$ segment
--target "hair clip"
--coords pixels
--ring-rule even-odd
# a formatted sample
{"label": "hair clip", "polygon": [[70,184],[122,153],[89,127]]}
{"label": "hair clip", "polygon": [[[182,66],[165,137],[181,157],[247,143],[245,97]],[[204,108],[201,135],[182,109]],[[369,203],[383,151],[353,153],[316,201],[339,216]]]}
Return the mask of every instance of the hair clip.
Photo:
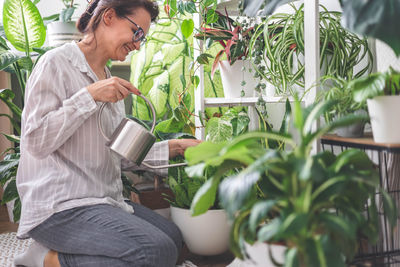
{"label": "hair clip", "polygon": [[97,1],[95,0],[87,0],[88,4],[88,5],[85,12],[86,13],[91,16],[93,15],[95,8],[95,6],[91,12],[88,11],[93,7],[93,3]]}

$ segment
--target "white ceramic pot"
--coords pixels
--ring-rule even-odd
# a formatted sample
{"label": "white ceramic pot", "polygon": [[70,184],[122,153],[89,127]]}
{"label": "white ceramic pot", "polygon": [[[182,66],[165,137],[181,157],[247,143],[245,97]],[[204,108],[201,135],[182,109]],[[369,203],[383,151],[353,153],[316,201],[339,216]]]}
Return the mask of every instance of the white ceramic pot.
{"label": "white ceramic pot", "polygon": [[188,248],[192,253],[200,255],[217,255],[223,253],[229,249],[229,241],[230,225],[229,227],[227,216],[224,210],[210,210],[201,215],[193,217],[191,215],[190,210],[173,207],[171,205],[171,217],[173,222],[178,226],[182,233],[185,242]]}
{"label": "white ceramic pot", "polygon": [[71,21],[67,22],[56,21],[51,23],[47,25],[47,31],[49,39],[49,45],[52,46],[60,46],[66,43],[68,43],[72,41],[78,41],[82,38],[82,34],[78,31],[75,25],[76,22]]}
{"label": "white ceramic pot", "polygon": [[[251,97],[255,95],[255,88],[257,84],[257,80],[253,76],[255,70],[253,69],[250,60],[237,60],[231,67],[229,61],[220,61],[219,65],[224,93],[224,97],[229,99],[232,98],[237,98],[241,97],[241,92],[243,88],[245,93],[245,97]],[[246,82],[246,86],[241,86],[242,81]],[[249,73],[249,68],[253,70]],[[245,71],[242,71],[243,67],[245,68]]]}
{"label": "white ceramic pot", "polygon": [[400,96],[379,96],[372,99],[367,99],[368,110],[370,118],[374,141],[378,143],[389,143],[396,144],[400,143],[400,125],[398,116],[400,109]]}
{"label": "white ceramic pot", "polygon": [[237,258],[231,263],[226,267],[276,267],[271,260],[270,255],[270,251],[274,260],[279,263],[284,263],[284,258],[285,254],[286,246],[280,245],[275,245],[264,243],[256,243],[253,245],[245,244],[246,250],[249,256],[249,259],[241,260]]}

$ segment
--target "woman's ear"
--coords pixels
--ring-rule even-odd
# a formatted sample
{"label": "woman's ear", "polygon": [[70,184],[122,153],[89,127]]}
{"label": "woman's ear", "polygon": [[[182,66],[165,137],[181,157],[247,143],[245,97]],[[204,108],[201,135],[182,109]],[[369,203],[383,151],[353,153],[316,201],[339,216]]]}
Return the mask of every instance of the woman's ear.
{"label": "woman's ear", "polygon": [[106,10],[103,14],[103,21],[106,26],[110,26],[115,19],[116,17],[116,13],[114,9],[112,8],[110,8]]}

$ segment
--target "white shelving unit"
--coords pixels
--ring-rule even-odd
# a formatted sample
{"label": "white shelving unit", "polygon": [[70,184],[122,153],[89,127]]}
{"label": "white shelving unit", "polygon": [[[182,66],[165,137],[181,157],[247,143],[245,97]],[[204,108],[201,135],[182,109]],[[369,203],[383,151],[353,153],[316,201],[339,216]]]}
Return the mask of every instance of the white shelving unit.
{"label": "white shelving unit", "polygon": [[[319,39],[319,0],[306,0],[304,4],[305,16],[305,23],[304,27],[305,37],[305,88],[311,88],[304,99],[305,106],[314,102],[318,88],[314,83],[319,79],[320,73],[319,63],[320,57],[319,52],[320,48]],[[230,99],[222,98],[204,98],[204,77],[203,68],[201,65],[196,73],[200,78],[200,82],[198,87],[195,91],[195,113],[196,115],[204,113],[206,107],[233,106],[240,105],[249,106],[249,117],[251,118],[257,115],[255,112],[254,107],[258,100],[258,97],[247,97]],[[238,0],[233,0],[225,1],[221,0],[218,7],[221,10],[227,9],[228,13],[233,15],[237,14],[237,6]],[[204,140],[205,136],[205,129],[201,127],[201,123],[199,118],[195,118],[196,132],[196,138]],[[286,100],[285,98],[279,97],[264,97],[263,99],[268,103],[278,103]],[[195,54],[195,59],[202,52],[202,41],[197,42],[194,42]],[[196,14],[195,21],[195,27],[201,26],[201,17]],[[254,119],[250,126],[250,129],[254,129]],[[315,144],[315,149],[319,150]]]}

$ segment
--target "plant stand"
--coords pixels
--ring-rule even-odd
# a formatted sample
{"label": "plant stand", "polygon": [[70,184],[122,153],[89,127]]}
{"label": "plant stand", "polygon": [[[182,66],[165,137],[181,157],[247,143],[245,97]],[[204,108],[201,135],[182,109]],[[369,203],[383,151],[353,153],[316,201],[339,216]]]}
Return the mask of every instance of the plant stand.
{"label": "plant stand", "polygon": [[[360,138],[349,138],[339,137],[335,135],[326,135],[321,138],[321,145],[324,150],[330,150],[334,153],[339,153],[344,150],[350,148],[355,148],[363,150],[367,153],[376,164],[379,171],[381,187],[385,189],[393,198],[397,207],[400,207],[400,144],[378,143],[374,142],[370,134]],[[381,224],[379,232],[378,242],[374,245],[369,244],[364,240],[359,240],[359,250],[353,263],[368,262],[373,264],[369,266],[399,266],[400,260],[400,234],[399,230],[400,224],[400,218],[398,217],[393,231],[391,230],[381,207],[380,220]],[[377,191],[376,196],[377,204],[381,206],[381,195]],[[366,208],[364,215],[368,217],[368,211]]]}

